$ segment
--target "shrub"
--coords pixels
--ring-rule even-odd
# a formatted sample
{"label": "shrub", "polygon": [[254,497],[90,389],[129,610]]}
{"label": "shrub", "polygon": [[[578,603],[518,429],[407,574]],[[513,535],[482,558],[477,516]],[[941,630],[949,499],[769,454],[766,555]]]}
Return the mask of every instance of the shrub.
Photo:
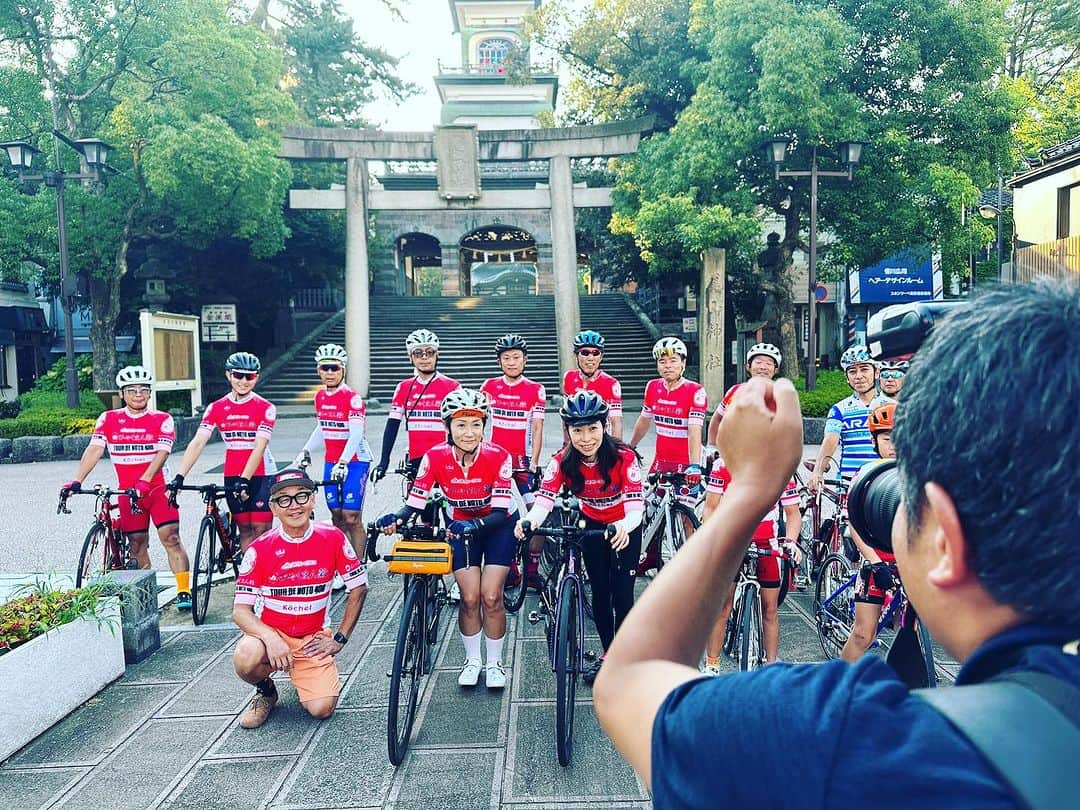
{"label": "shrub", "polygon": [[[65,389],[65,377],[67,366],[66,357],[59,357],[48,371],[46,371],[35,383],[33,391],[58,392],[63,393]],[[76,355],[76,365],[79,390],[92,391],[93,359],[92,355]]]}
{"label": "shrub", "polygon": [[96,421],[95,417],[81,416],[76,412],[65,409],[42,409],[21,413],[16,419],[0,419],[0,438],[17,438],[27,436],[60,436],[91,432]]}
{"label": "shrub", "polygon": [[804,417],[825,417],[832,405],[850,395],[851,390],[842,371],[838,370],[818,371],[815,390],[811,392],[805,391],[805,377],[801,377],[794,383],[799,394],[801,410]]}
{"label": "shrub", "polygon": [[100,600],[105,588],[104,583],[98,583],[76,590],[56,590],[46,581],[39,581],[25,587],[28,592],[0,606],[0,656],[50,630],[80,618],[97,618],[99,622],[104,621],[99,612]]}
{"label": "shrub", "polygon": [[18,416],[21,409],[21,404],[19,399],[7,401],[0,401],[0,419],[11,419]]}

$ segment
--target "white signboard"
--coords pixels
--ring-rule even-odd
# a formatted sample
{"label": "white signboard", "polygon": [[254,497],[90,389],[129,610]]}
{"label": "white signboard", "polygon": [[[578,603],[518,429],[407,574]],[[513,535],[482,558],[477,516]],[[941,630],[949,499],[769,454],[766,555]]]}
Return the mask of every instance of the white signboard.
{"label": "white signboard", "polygon": [[192,408],[201,404],[201,384],[199,342],[196,337],[199,333],[199,319],[193,316],[143,310],[140,314],[140,326],[142,353],[142,365],[149,369],[154,378],[150,406],[157,408],[157,395],[163,391],[189,391]]}
{"label": "white signboard", "polygon": [[212,304],[202,306],[201,333],[202,342],[238,342],[237,319],[236,304]]}
{"label": "white signboard", "polygon": [[697,333],[698,329],[698,319],[695,317],[684,317],[682,320],[682,329],[684,333]]}

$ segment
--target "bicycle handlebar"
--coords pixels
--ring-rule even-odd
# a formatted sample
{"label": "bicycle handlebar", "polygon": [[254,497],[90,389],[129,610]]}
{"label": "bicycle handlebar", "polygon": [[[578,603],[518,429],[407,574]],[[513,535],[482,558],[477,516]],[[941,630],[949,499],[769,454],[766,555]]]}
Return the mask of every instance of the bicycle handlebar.
{"label": "bicycle handlebar", "polygon": [[585,530],[576,526],[542,527],[532,528],[531,521],[523,520],[521,526],[523,533],[537,536],[576,541],[591,539],[610,539],[615,536],[616,530],[613,525],[608,525],[602,530]]}
{"label": "bicycle handlebar", "polygon": [[101,484],[97,484],[88,489],[69,490],[60,494],[57,510],[57,514],[71,514],[71,510],[67,506],[68,499],[73,495],[92,495],[106,499],[110,499],[116,496],[125,495],[132,501],[132,511],[139,512],[136,503],[138,499],[138,492],[133,488],[115,490]]}

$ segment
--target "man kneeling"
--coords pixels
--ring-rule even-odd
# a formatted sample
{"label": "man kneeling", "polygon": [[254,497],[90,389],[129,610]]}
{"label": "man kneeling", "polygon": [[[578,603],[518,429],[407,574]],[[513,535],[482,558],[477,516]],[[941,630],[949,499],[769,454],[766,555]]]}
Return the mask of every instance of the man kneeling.
{"label": "man kneeling", "polygon": [[[275,474],[270,489],[270,508],[281,525],[256,538],[245,553],[237,580],[233,619],[244,634],[234,653],[234,667],[239,676],[258,690],[240,720],[241,728],[261,727],[279,698],[270,675],[277,670],[289,674],[304,709],[319,720],[331,716],[336,706],[341,686],[334,657],[342,650],[359,617],[367,591],[366,569],[342,530],[312,520],[315,485],[303,471],[292,469]],[[325,626],[335,571],[340,574],[349,593],[340,627],[332,636]],[[261,596],[263,604],[258,616],[255,611],[256,599]]]}

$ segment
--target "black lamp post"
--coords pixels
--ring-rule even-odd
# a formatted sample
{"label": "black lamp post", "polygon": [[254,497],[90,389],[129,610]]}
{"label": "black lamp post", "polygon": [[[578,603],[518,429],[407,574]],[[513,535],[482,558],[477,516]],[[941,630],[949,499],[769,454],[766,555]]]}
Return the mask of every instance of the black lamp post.
{"label": "black lamp post", "polygon": [[774,177],[811,177],[808,286],[808,321],[807,374],[806,387],[808,391],[814,390],[816,385],[817,334],[816,321],[818,177],[844,177],[851,181],[854,167],[860,162],[863,149],[868,143],[860,141],[845,141],[838,144],[840,162],[847,167],[845,171],[822,171],[817,166],[817,144],[812,147],[811,166],[809,170],[780,171],[792,140],[782,137],[772,138],[768,145],[769,155],[774,166]]}
{"label": "black lamp post", "polygon": [[[983,195],[978,208],[980,216],[986,219],[996,219],[996,245],[997,267],[997,281],[1001,282],[1003,263],[1003,222],[1005,209],[1009,207],[1010,201],[1005,195],[1003,187],[1003,177],[999,174],[998,179],[996,196],[992,202],[987,198],[988,192]],[[1015,265],[1012,280],[1015,280]]]}
{"label": "black lamp post", "polygon": [[[56,192],[62,310],[64,319],[66,367],[65,380],[66,401],[69,408],[76,408],[79,404],[78,382],[74,354],[72,315],[78,284],[69,274],[64,193],[64,183],[69,180],[85,180],[100,181],[107,164],[109,144],[94,138],[72,140],[54,128],[56,170],[43,170],[40,174],[31,174],[33,158],[42,151],[25,141],[0,142],[0,149],[6,151],[12,168],[20,182],[42,181]],[[60,168],[59,145],[61,141],[82,155],[88,171],[76,173],[66,173]]]}

